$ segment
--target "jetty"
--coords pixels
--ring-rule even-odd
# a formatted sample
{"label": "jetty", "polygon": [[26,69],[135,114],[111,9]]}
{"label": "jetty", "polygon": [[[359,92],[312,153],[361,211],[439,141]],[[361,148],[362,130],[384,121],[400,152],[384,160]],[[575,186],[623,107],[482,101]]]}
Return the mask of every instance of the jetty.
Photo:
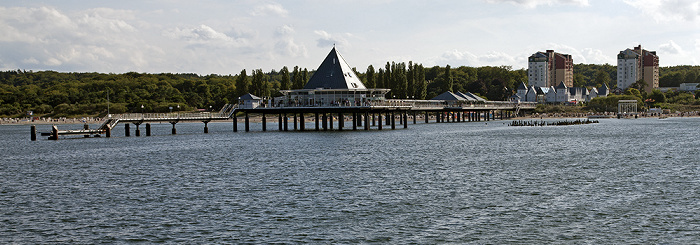
{"label": "jetty", "polygon": [[[310,79],[303,88],[292,90],[281,90],[282,97],[264,98],[249,94],[238,97],[238,104],[227,104],[217,112],[183,113],[133,113],[114,115],[108,115],[96,129],[89,129],[87,124],[83,130],[59,130],[54,126],[51,133],[41,133],[56,141],[60,135],[106,136],[111,137],[113,129],[121,122],[124,126],[124,136],[129,137],[132,123],[136,128],[134,136],[141,136],[140,124],[145,124],[146,136],[151,136],[150,123],[157,122],[167,122],[172,124],[172,134],[176,134],[176,123],[186,121],[199,121],[204,123],[204,133],[208,133],[208,123],[217,120],[233,120],[233,131],[238,132],[239,117],[243,117],[245,131],[250,131],[250,115],[261,117],[262,131],[267,131],[267,121],[270,116],[277,117],[279,131],[290,131],[289,122],[291,118],[294,131],[305,131],[307,118],[315,122],[313,131],[328,130],[345,130],[347,120],[352,130],[376,128],[381,131],[384,127],[396,129],[397,123],[407,129],[410,117],[414,125],[421,116],[426,124],[432,119],[437,123],[485,121],[515,117],[522,111],[535,109],[536,102],[488,101],[469,92],[464,93],[448,91],[430,100],[400,99],[389,99],[387,95],[391,89],[379,88],[367,88],[340,54],[333,48]],[[32,140],[36,140],[36,128],[32,125]]]}

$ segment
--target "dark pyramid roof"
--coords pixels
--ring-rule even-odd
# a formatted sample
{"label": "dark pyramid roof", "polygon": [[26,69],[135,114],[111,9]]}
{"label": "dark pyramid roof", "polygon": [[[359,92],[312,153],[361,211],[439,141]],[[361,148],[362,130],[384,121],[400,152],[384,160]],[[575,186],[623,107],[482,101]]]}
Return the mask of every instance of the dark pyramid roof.
{"label": "dark pyramid roof", "polygon": [[261,100],[261,98],[250,93],[244,95],[239,97],[238,100]]}
{"label": "dark pyramid roof", "polygon": [[470,92],[465,92],[467,93],[463,93],[465,94],[470,97],[471,97],[477,101],[480,101],[485,102],[486,100]]}
{"label": "dark pyramid roof", "polygon": [[452,92],[448,91],[447,91],[431,99],[432,100],[436,100],[457,101],[463,101],[468,100]]}
{"label": "dark pyramid roof", "polygon": [[562,80],[559,84],[559,85],[556,86],[555,89],[566,89],[567,87]]}
{"label": "dark pyramid roof", "polygon": [[304,87],[303,89],[315,89],[319,88],[330,89],[366,89],[365,85],[360,80],[336,49],[333,46],[333,48]]}
{"label": "dark pyramid roof", "polygon": [[526,90],[528,89],[524,82],[521,82],[518,87],[517,90]]}
{"label": "dark pyramid roof", "polygon": [[598,93],[601,94],[608,94],[610,90],[607,84],[604,83],[598,90]]}
{"label": "dark pyramid roof", "polygon": [[454,93],[457,95],[465,99],[466,100],[471,101],[475,101],[477,100],[468,95],[458,91],[458,92]]}

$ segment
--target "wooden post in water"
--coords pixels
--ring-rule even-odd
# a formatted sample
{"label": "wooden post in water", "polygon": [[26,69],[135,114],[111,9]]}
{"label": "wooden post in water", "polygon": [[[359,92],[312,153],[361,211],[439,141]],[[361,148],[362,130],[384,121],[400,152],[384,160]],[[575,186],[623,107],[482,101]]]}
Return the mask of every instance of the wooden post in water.
{"label": "wooden post in water", "polygon": [[249,121],[249,116],[247,112],[245,114],[245,131],[248,132],[250,131],[249,124],[250,124]]}
{"label": "wooden post in water", "polygon": [[418,120],[416,118],[417,114],[414,110],[413,112],[413,124],[416,124],[416,120]]}
{"label": "wooden post in water", "polygon": [[299,128],[300,131],[304,131],[305,129],[305,118],[303,113],[304,112],[300,113],[299,122],[300,127]]}
{"label": "wooden post in water", "polygon": [[353,131],[356,131],[357,130],[358,122],[358,113],[352,113],[353,119],[352,123],[352,127]]}
{"label": "wooden post in water", "polygon": [[319,114],[317,111],[315,114],[315,131],[319,131]]}
{"label": "wooden post in water", "polygon": [[204,125],[204,133],[207,134],[209,133],[208,125],[208,121],[203,121]]}
{"label": "wooden post in water", "polygon": [[282,115],[280,112],[278,115],[278,129],[279,131],[283,131],[283,122]]}
{"label": "wooden post in water", "polygon": [[382,130],[383,120],[382,120],[383,118],[382,113],[378,113],[378,125],[377,123],[378,130],[382,131],[380,130]]}
{"label": "wooden post in water", "polygon": [[366,130],[370,130],[370,124],[369,120],[370,120],[369,112],[365,112],[364,119],[364,129]]}
{"label": "wooden post in water", "polygon": [[288,118],[286,113],[284,113],[283,120],[283,129],[284,131],[288,131]]}
{"label": "wooden post in water", "polygon": [[233,113],[233,132],[237,132],[237,118],[236,113]]}
{"label": "wooden post in water", "polygon": [[53,125],[52,128],[52,135],[49,137],[47,138],[50,140],[56,140],[60,139],[58,137],[58,130],[57,126]]}
{"label": "wooden post in water", "polygon": [[362,127],[362,121],[365,119],[362,119],[362,113],[361,113],[358,112],[354,114],[357,115],[357,125],[358,127]]}
{"label": "wooden post in water", "polygon": [[265,113],[262,113],[262,131],[266,131],[266,117]]}
{"label": "wooden post in water", "polygon": [[427,125],[429,122],[429,115],[428,111],[425,111],[424,114],[424,121]]}
{"label": "wooden post in water", "polygon": [[136,137],[140,137],[141,135],[139,126],[141,125],[136,123],[134,125],[136,126],[135,135]]}
{"label": "wooden post in water", "polygon": [[175,126],[177,122],[173,121],[174,122],[169,122],[172,124],[172,128],[171,133],[172,135],[176,135],[177,133],[176,127]]}
{"label": "wooden post in water", "polygon": [[151,127],[150,123],[146,123],[146,136],[151,136]]}
{"label": "wooden post in water", "polygon": [[108,126],[106,128],[105,136],[108,138],[112,137],[111,136],[111,132],[112,128]]}
{"label": "wooden post in water", "polygon": [[36,127],[37,126],[33,125],[31,127],[31,141],[36,141],[37,139],[37,132]]}
{"label": "wooden post in water", "polygon": [[386,124],[387,126],[391,125],[391,115],[390,117],[391,113],[390,112],[386,112]]}
{"label": "wooden post in water", "polygon": [[296,131],[298,130],[297,119],[297,113],[293,113],[293,130]]}
{"label": "wooden post in water", "polygon": [[376,122],[375,113],[372,113],[371,116],[372,126],[376,126]]}
{"label": "wooden post in water", "polygon": [[[89,130],[89,126],[86,122],[86,124],[84,124],[84,130]],[[84,135],[84,138],[89,138],[90,136],[91,135],[88,134]]]}
{"label": "wooden post in water", "polygon": [[408,127],[408,112],[406,111],[402,113],[403,115],[403,123],[404,121],[403,127],[406,128]]}
{"label": "wooden post in water", "polygon": [[392,110],[391,115],[391,129],[394,130],[395,128],[395,114]]}
{"label": "wooden post in water", "polygon": [[130,126],[128,122],[124,124],[125,126],[125,135],[126,137],[130,137]]}
{"label": "wooden post in water", "polygon": [[328,121],[327,123],[328,119],[327,116],[325,112],[323,112],[322,117],[322,127],[325,132],[328,128],[327,125]]}
{"label": "wooden post in water", "polygon": [[343,130],[344,126],[344,116],[341,111],[340,113],[339,111],[338,116],[338,130],[341,131]]}

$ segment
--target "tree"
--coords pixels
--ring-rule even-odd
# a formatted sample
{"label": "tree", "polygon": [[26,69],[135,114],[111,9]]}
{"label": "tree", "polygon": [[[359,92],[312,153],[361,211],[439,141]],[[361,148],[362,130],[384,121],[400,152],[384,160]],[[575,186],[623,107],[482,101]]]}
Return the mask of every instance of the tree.
{"label": "tree", "polygon": [[302,89],[304,85],[303,83],[301,74],[298,66],[295,66],[293,71],[292,80],[292,89]]}
{"label": "tree", "polygon": [[[582,74],[576,73],[575,75],[574,73],[573,86],[576,87],[584,87],[586,86],[585,82],[585,78]],[[599,86],[603,85],[601,84],[602,85],[597,85]]]}
{"label": "tree", "polygon": [[282,76],[282,80],[280,83],[280,90],[290,90],[292,86],[292,84],[290,78],[289,71],[287,67],[288,66],[284,66],[280,72],[281,72]]}
{"label": "tree", "polygon": [[596,72],[595,79],[596,84],[600,84],[601,86],[604,84],[609,85],[611,84],[609,84],[611,80],[609,74],[606,72],[602,70],[599,70]]}
{"label": "tree", "polygon": [[368,88],[376,88],[375,77],[374,78],[375,72],[374,67],[371,65],[369,65],[366,72],[366,77],[365,86]]}
{"label": "tree", "polygon": [[249,92],[249,86],[247,74],[245,69],[243,69],[239,75],[236,81],[236,98],[246,94]]}
{"label": "tree", "polygon": [[421,65],[419,65],[416,71],[418,75],[416,81],[417,85],[415,91],[415,98],[418,99],[426,99],[427,93],[427,82],[425,79],[425,72],[424,68],[421,63]]}
{"label": "tree", "polygon": [[658,89],[653,89],[650,95],[649,94],[649,99],[651,99],[656,103],[664,103],[666,102],[666,98],[665,94]]}
{"label": "tree", "polygon": [[452,92],[454,83],[453,78],[451,73],[451,69],[450,65],[446,65],[444,76],[445,86],[444,91],[448,91]]}
{"label": "tree", "polygon": [[378,88],[387,88],[386,84],[385,86],[384,77],[385,77],[384,73],[385,73],[383,69],[381,67],[378,72],[376,80],[376,84],[375,87]]}
{"label": "tree", "polygon": [[633,88],[638,90],[639,91],[645,91],[646,86],[647,86],[646,82],[642,79],[639,79],[634,83],[630,85],[630,88]]}
{"label": "tree", "polygon": [[309,73],[307,69],[308,68],[304,68],[302,75],[302,80],[300,89],[304,87],[308,81],[309,79]]}
{"label": "tree", "polygon": [[413,97],[415,94],[415,69],[414,64],[410,61],[409,61],[407,69],[408,68],[406,76],[406,98]]}

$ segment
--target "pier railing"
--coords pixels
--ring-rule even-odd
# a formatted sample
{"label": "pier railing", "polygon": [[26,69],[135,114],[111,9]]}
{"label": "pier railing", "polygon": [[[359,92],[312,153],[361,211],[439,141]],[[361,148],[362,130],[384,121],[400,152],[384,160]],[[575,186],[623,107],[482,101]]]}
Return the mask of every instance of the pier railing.
{"label": "pier railing", "polygon": [[475,110],[486,109],[491,109],[495,110],[504,109],[534,109],[537,103],[531,102],[488,101],[483,102],[461,101],[424,100],[388,99],[379,101],[349,102],[323,103],[285,103],[273,104],[264,103],[255,108],[295,108],[322,107],[349,108],[370,107],[379,108],[383,107],[392,108],[404,108],[412,110],[438,110],[454,108],[477,109]]}

